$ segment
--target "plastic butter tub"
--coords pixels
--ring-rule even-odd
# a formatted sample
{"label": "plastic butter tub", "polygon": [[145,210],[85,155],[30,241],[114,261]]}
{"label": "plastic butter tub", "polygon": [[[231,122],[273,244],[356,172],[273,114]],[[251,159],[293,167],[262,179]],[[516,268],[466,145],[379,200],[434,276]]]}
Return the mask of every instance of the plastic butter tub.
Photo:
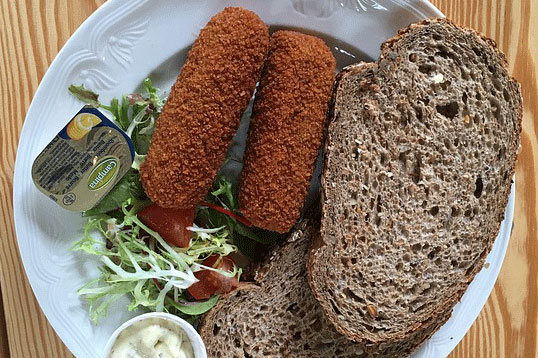
{"label": "plastic butter tub", "polygon": [[74,211],[84,211],[93,207],[106,195],[131,167],[134,157],[134,147],[129,137],[111,121],[98,110],[91,106],[84,106],[54,138],[36,158],[32,167],[32,178],[38,189],[63,208]]}
{"label": "plastic butter tub", "polygon": [[[184,320],[172,314],[160,312],[150,312],[134,317],[117,328],[110,338],[105,347],[102,358],[111,358],[120,357],[124,358],[133,357],[152,357],[156,356],[163,357],[182,357],[207,358],[206,348],[200,336],[193,326]],[[169,354],[160,353],[162,345]],[[185,336],[178,340],[178,332]],[[171,329],[175,326],[178,329]]]}

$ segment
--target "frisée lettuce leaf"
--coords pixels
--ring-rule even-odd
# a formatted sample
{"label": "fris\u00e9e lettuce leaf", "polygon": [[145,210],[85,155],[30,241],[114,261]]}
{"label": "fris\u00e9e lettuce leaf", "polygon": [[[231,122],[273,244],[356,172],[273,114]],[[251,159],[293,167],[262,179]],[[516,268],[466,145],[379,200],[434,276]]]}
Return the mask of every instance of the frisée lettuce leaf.
{"label": "fris\u00e9e lettuce leaf", "polygon": [[69,92],[82,101],[109,112],[118,126],[132,139],[135,149],[135,157],[131,169],[97,205],[82,214],[87,218],[83,236],[73,245],[72,250],[98,257],[100,276],[77,290],[79,295],[88,301],[91,320],[96,323],[107,314],[110,305],[122,297],[130,297],[129,311],[141,309],[168,312],[179,316],[194,324],[200,315],[206,312],[216,304],[220,296],[216,294],[204,301],[196,301],[187,289],[198,280],[194,274],[200,270],[211,270],[227,277],[241,276],[241,270],[236,267],[230,272],[203,265],[204,261],[213,255],[224,257],[239,251],[252,259],[259,259],[275,244],[281,241],[284,235],[254,227],[239,213],[238,186],[223,176],[217,178],[211,191],[197,209],[193,226],[188,228],[191,232],[190,245],[186,248],[177,247],[169,244],[156,232],[140,221],[136,213],[152,203],[143,190],[140,178],[139,169],[146,157],[158,117],[166,98],[147,78],[144,82],[144,93],[134,93],[111,99],[109,106],[102,104],[98,95],[82,85],[69,87]]}
{"label": "fris\u00e9e lettuce leaf", "polygon": [[209,255],[216,254],[225,256],[238,249],[227,241],[229,233],[224,227],[209,230],[193,228],[193,236],[191,245],[184,249],[173,247],[165,242],[160,235],[145,225],[138,218],[134,207],[128,199],[122,205],[123,221],[103,214],[89,218],[84,229],[84,236],[72,246],[72,250],[98,256],[102,264],[100,277],[80,288],[77,292],[90,303],[90,317],[95,323],[107,314],[109,305],[126,294],[130,294],[132,300],[127,309],[134,310],[142,307],[154,311],[163,311],[175,314],[191,321],[214,306],[219,298],[213,297],[207,301],[193,302],[186,289],[197,281],[194,272],[203,269],[210,269],[226,276],[235,276],[240,274],[240,269],[236,268],[231,272],[206,267],[202,263]]}
{"label": "fris\u00e9e lettuce leaf", "polygon": [[207,267],[201,263],[208,257],[215,254],[225,256],[238,250],[236,246],[231,244],[228,230],[222,226],[207,229],[193,226],[190,246],[184,249],[169,245],[160,235],[142,223],[137,216],[138,211],[151,204],[142,187],[138,170],[147,153],[156,122],[165,100],[161,92],[147,78],[144,82],[145,94],[135,93],[112,99],[109,105],[100,104],[99,96],[82,85],[69,87],[69,91],[80,100],[109,112],[118,126],[130,136],[135,147],[135,159],[131,169],[97,205],[83,214],[88,219],[85,225],[83,237],[73,245],[72,250],[84,252],[98,257],[101,263],[99,277],[80,288],[77,293],[88,301],[91,320],[96,323],[107,314],[109,306],[121,297],[130,296],[129,310],[144,309],[156,311],[164,311],[176,314],[191,322],[215,305],[219,296],[215,295],[206,301],[194,301],[186,289],[197,281],[194,272],[204,269],[216,271],[228,277],[241,275],[237,268],[230,272]]}

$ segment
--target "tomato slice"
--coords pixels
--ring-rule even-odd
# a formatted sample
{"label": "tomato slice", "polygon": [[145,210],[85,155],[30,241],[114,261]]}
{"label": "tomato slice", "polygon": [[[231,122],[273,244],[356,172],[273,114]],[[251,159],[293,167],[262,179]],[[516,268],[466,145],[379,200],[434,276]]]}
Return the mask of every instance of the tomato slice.
{"label": "tomato slice", "polygon": [[[202,270],[194,273],[195,276],[199,281],[195,283],[188,288],[189,293],[197,300],[205,300],[217,293],[222,294],[230,292],[239,286],[239,282],[237,276],[231,277],[227,277],[217,272],[209,270]],[[233,271],[235,264],[232,258],[228,256],[224,256],[219,262],[220,255],[214,254],[204,260],[203,265],[229,272]]]}
{"label": "tomato slice", "polygon": [[138,217],[142,222],[153,230],[159,233],[166,242],[183,248],[188,247],[190,243],[191,231],[187,230],[188,227],[193,225],[195,214],[195,208],[189,209],[175,209],[163,208],[155,204],[152,204],[138,213]]}

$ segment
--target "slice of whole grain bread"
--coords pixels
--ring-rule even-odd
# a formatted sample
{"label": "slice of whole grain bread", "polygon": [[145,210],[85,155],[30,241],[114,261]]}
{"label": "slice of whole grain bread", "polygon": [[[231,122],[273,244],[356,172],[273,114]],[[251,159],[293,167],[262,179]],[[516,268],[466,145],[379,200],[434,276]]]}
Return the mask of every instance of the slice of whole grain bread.
{"label": "slice of whole grain bread", "polygon": [[306,256],[312,236],[319,235],[319,223],[311,220],[302,220],[285,245],[274,253],[256,274],[256,284],[246,284],[221,299],[215,308],[203,317],[200,328],[200,333],[206,345],[208,357],[219,358],[260,358],[264,357],[323,358],[351,357],[358,358],[380,358],[405,357],[415,350],[422,341],[431,335],[438,326],[432,326],[425,330],[420,330],[404,340],[391,342],[390,344],[361,344],[350,341],[338,333],[325,318],[322,309],[312,295],[306,277]]}
{"label": "slice of whole grain bread", "polygon": [[506,59],[493,42],[471,30],[461,28],[444,19],[435,19],[412,25],[382,45],[381,55],[377,63],[355,66],[343,72],[335,89],[333,117],[328,129],[325,166],[322,181],[323,212],[320,238],[312,246],[307,264],[309,284],[328,318],[339,332],[358,342],[383,342],[389,344],[435,327],[447,318],[475,275],[480,270],[498,232],[508,199],[520,140],[522,105],[519,84],[508,75]]}

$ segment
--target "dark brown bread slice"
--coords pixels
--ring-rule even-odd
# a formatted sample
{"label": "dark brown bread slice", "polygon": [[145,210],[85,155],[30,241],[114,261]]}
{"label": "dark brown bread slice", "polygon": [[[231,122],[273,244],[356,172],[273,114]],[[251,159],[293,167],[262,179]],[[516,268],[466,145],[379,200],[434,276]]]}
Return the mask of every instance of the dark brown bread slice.
{"label": "dark brown bread slice", "polygon": [[494,42],[468,29],[463,29],[446,20],[436,19],[412,25],[384,44],[380,58],[376,63],[348,69],[341,77],[335,92],[333,120],[329,126],[324,175],[322,180],[323,208],[321,235],[309,254],[308,278],[314,294],[336,329],[353,340],[391,343],[435,326],[446,319],[476,273],[480,270],[498,232],[509,194],[520,139],[522,108],[519,84],[508,75],[505,57],[498,51]]}
{"label": "dark brown bread slice", "polygon": [[406,357],[426,338],[430,336],[437,326],[431,326],[428,331],[420,331],[402,341],[382,345],[360,344],[350,341],[335,331],[332,325],[324,317],[323,311],[312,295],[306,277],[306,256],[312,236],[319,235],[319,222],[313,225],[304,220],[298,224],[297,229],[291,235],[289,241],[266,262],[256,276],[257,284],[246,284],[220,300],[216,307],[203,317],[200,329],[200,333],[206,345],[209,358],[259,358],[263,357],[324,358],[349,357],[360,358],[387,357]]}

